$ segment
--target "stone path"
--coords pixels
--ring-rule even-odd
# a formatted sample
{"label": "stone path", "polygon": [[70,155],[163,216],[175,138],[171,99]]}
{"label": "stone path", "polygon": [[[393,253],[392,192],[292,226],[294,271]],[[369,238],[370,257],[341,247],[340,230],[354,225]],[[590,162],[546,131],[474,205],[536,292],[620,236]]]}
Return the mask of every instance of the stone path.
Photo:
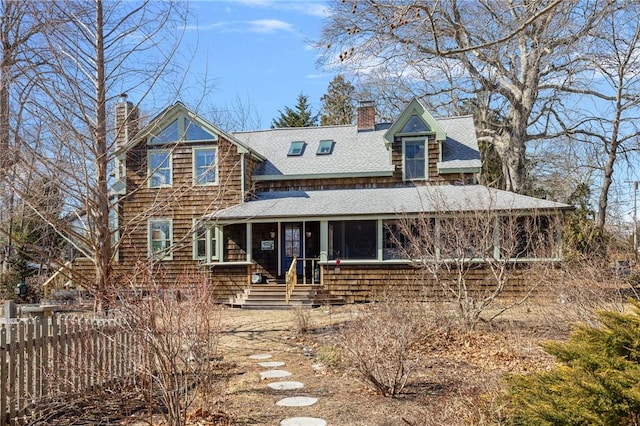
{"label": "stone path", "polygon": [[[288,396],[276,402],[276,406],[291,407],[304,407],[314,405],[319,398],[303,396]],[[292,417],[281,420],[280,426],[326,426],[327,422],[323,419],[311,417]],[[304,387],[303,383],[295,381],[275,381],[267,384],[269,388],[279,391],[295,391]],[[260,373],[261,380],[288,377],[293,374],[285,370],[274,369],[270,369]],[[258,362],[258,365],[264,368],[269,368],[282,367],[286,363],[279,361]],[[256,354],[249,356],[249,359],[256,360],[263,360],[272,358],[271,354],[264,353],[262,354]]]}

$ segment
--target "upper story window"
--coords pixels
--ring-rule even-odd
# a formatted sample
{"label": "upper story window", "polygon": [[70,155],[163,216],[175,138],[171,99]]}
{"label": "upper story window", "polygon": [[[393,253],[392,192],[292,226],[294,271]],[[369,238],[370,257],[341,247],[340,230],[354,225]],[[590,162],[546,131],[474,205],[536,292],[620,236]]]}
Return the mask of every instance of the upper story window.
{"label": "upper story window", "polygon": [[332,140],[321,140],[319,144],[318,149],[316,153],[318,155],[327,155],[331,154],[334,146],[334,141]]}
{"label": "upper story window", "polygon": [[416,115],[412,115],[405,125],[402,129],[400,133],[404,134],[417,133],[427,133],[432,131],[427,124],[423,121]]}
{"label": "upper story window", "polygon": [[149,187],[154,188],[172,186],[172,158],[170,150],[150,150],[148,153],[148,165]]}
{"label": "upper story window", "polygon": [[172,260],[172,255],[171,248],[173,244],[173,232],[171,219],[150,219],[148,225],[148,255],[156,259],[163,260]]}
{"label": "upper story window", "polygon": [[423,137],[418,139],[403,139],[403,180],[412,180],[427,179],[427,156],[426,141]]}
{"label": "upper story window", "polygon": [[306,145],[304,141],[293,141],[295,142],[291,142],[290,148],[287,155],[290,156],[300,156],[303,154],[305,146]]}
{"label": "upper story window", "polygon": [[159,128],[158,132],[149,136],[148,143],[157,145],[162,144],[172,143],[180,141],[217,141],[217,136],[196,123],[186,116],[180,116],[164,127]]}
{"label": "upper story window", "polygon": [[205,148],[193,148],[193,167],[194,185],[209,185],[217,183],[217,149],[214,147],[209,147]]}
{"label": "upper story window", "polygon": [[163,129],[155,136],[150,137],[149,143],[154,144],[162,144],[167,143],[174,142],[178,140],[179,130],[179,123],[178,119],[176,119]]}

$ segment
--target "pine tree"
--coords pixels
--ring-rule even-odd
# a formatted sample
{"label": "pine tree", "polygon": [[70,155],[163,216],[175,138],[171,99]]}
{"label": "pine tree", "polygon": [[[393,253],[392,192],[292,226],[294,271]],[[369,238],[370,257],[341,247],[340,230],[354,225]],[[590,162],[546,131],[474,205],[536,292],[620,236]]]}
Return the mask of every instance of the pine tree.
{"label": "pine tree", "polygon": [[578,326],[567,342],[549,342],[543,346],[545,351],[556,357],[560,364],[551,371],[524,376],[512,376],[508,380],[515,409],[514,424],[539,425],[630,425],[640,422],[640,302],[633,301],[633,313],[601,312],[597,315],[601,324],[598,328],[585,325]]}
{"label": "pine tree", "polygon": [[308,96],[301,93],[299,94],[297,100],[298,102],[295,108],[285,107],[285,112],[279,111],[280,117],[273,120],[271,128],[302,127],[311,127],[317,125],[318,114],[314,115],[313,114],[311,106],[309,105]]}
{"label": "pine tree", "polygon": [[337,75],[330,83],[326,94],[321,97],[323,104],[323,112],[321,118],[321,125],[337,125],[352,124],[354,119],[355,111],[354,98],[355,92],[355,88],[350,82],[346,81],[342,75]]}

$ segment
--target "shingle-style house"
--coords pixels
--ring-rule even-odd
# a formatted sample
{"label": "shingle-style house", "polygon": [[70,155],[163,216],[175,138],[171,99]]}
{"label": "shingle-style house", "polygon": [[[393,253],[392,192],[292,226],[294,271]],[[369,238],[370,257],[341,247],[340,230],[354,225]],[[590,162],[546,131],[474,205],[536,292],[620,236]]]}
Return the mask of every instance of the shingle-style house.
{"label": "shingle-style house", "polygon": [[290,279],[319,285],[327,294],[349,301],[366,300],[374,290],[420,279],[410,260],[398,258],[392,224],[401,216],[422,215],[433,217],[488,209],[512,214],[558,216],[569,206],[480,186],[475,180],[482,166],[472,116],[436,119],[414,98],[393,124],[376,125],[374,104],[365,102],[359,107],[356,125],[274,129],[227,134],[180,103],[170,106],[142,129],[136,129],[137,111],[125,98],[116,105],[118,158],[114,191],[120,199],[118,216],[120,232],[117,269],[125,273],[151,258],[166,277],[173,277],[187,270],[208,271],[211,283],[225,297],[266,282],[284,280],[288,270]]}

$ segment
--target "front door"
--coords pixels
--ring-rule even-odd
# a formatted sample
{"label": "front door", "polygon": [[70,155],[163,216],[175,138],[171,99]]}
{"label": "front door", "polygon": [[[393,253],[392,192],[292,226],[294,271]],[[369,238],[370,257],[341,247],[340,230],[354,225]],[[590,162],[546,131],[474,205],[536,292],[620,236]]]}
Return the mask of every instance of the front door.
{"label": "front door", "polygon": [[[302,223],[289,223],[284,225],[282,246],[283,253],[282,254],[282,271],[284,275],[287,272],[292,262],[294,257],[302,258]],[[302,263],[300,260],[297,264],[297,274],[302,275]]]}

